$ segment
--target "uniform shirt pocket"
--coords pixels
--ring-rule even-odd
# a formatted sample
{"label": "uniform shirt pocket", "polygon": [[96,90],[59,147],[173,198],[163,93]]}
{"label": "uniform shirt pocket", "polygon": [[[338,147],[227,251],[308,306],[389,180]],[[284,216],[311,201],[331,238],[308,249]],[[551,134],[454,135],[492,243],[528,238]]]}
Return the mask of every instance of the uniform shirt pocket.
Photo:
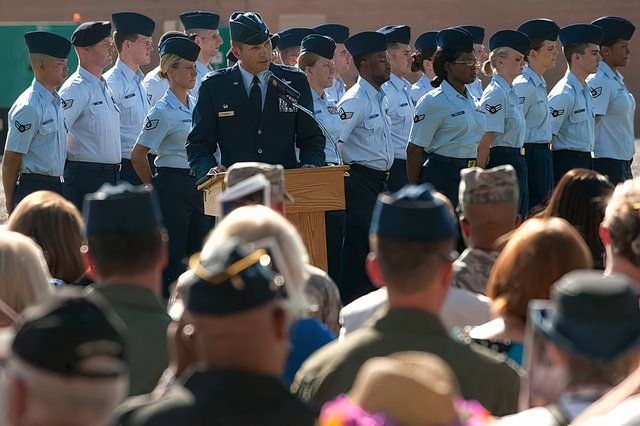
{"label": "uniform shirt pocket", "polygon": [[588,116],[588,111],[584,108],[578,108],[571,113],[569,117],[570,122],[575,123],[579,123],[584,121],[587,120]]}
{"label": "uniform shirt pocket", "polygon": [[529,128],[537,127],[541,126],[544,122],[548,113],[549,109],[545,100],[539,100],[531,105],[529,109],[528,113],[525,118]]}
{"label": "uniform shirt pocket", "polygon": [[136,104],[140,102],[138,96],[134,93],[123,96],[121,103],[121,122],[126,125],[130,125],[134,123],[135,119],[134,115],[136,111]]}

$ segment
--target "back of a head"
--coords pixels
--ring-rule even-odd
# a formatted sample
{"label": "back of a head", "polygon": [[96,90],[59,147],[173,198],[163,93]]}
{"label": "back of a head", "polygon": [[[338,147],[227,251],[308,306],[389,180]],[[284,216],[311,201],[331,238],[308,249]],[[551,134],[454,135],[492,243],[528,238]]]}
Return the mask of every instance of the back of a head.
{"label": "back of a head", "polygon": [[26,307],[38,304],[48,299],[53,293],[49,272],[42,251],[33,240],[19,233],[8,231],[0,231],[0,299],[17,313],[22,312]]}
{"label": "back of a head", "polygon": [[156,194],[150,189],[142,186],[135,187],[127,183],[121,183],[116,186],[106,184],[98,191],[85,197],[85,203],[83,208],[89,252],[98,274],[102,280],[112,275],[127,275],[138,274],[157,266],[161,259],[163,242],[165,238],[159,204]]}
{"label": "back of a head", "polygon": [[457,228],[447,202],[440,198],[429,184],[417,185],[408,185],[396,193],[380,195],[374,208],[370,232],[370,242],[372,250],[378,261],[384,282],[390,290],[402,293],[413,293],[423,290],[437,277],[440,264],[449,258],[457,236]]}
{"label": "back of a head", "polygon": [[510,315],[525,321],[529,301],[535,299],[548,299],[552,285],[568,272],[578,269],[590,269],[593,265],[589,250],[581,236],[567,221],[559,218],[545,218],[543,219],[530,219],[514,232],[494,265],[487,284],[487,295],[494,300],[494,309],[500,315]]}
{"label": "back of a head", "polygon": [[603,258],[605,250],[599,237],[599,227],[603,219],[607,202],[614,188],[606,177],[594,171],[583,169],[573,169],[564,175],[556,187],[543,216],[559,217],[566,220],[578,230],[591,250],[595,267],[601,270],[604,266]]}
{"label": "back of a head", "polygon": [[84,226],[82,217],[74,205],[56,193],[48,191],[38,191],[24,198],[16,207],[9,219],[6,229],[18,232],[31,238],[42,248],[52,276],[69,284],[76,282],[84,275],[85,271],[80,249],[84,242]]}
{"label": "back of a head", "polygon": [[610,238],[610,243],[614,254],[621,256],[630,262],[636,267],[640,267],[640,179],[633,179],[625,182],[617,186],[612,196],[606,209],[603,224],[609,230]]}

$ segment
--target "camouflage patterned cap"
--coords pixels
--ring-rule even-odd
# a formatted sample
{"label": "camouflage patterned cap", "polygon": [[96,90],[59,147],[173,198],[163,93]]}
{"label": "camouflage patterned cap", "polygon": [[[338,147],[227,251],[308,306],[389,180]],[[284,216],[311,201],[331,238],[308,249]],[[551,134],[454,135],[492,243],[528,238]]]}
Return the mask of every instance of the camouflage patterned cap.
{"label": "camouflage patterned cap", "polygon": [[271,184],[272,188],[272,195],[279,195],[288,201],[293,202],[293,198],[286,192],[284,168],[280,165],[273,165],[256,162],[240,162],[234,164],[227,170],[224,182],[227,188],[232,187],[249,178],[255,175],[260,174],[264,175]]}
{"label": "camouflage patterned cap", "polygon": [[518,202],[519,192],[518,181],[514,168],[510,165],[505,165],[486,170],[476,167],[464,169],[460,172],[461,180],[459,190],[459,197],[461,206],[468,204],[482,204],[512,201]]}

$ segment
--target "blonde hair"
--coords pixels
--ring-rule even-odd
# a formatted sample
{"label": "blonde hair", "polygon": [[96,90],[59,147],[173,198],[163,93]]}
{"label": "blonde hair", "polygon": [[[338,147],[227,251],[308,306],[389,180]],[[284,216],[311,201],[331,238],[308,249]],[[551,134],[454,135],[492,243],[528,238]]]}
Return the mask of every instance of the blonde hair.
{"label": "blonde hair", "polygon": [[168,73],[169,69],[174,67],[184,59],[175,54],[164,54],[160,59],[160,70],[159,74],[162,79],[168,79]]}
{"label": "blonde hair", "polygon": [[500,57],[505,58],[513,49],[509,47],[500,47],[490,52],[488,60],[483,63],[482,70],[483,74],[490,77],[497,72],[496,67],[496,58]]}
{"label": "blonde hair", "polygon": [[42,302],[52,295],[53,291],[47,266],[42,252],[35,242],[23,235],[12,231],[0,231],[0,299],[15,311],[19,313],[27,307]]}
{"label": "blonde hair", "polygon": [[48,191],[37,191],[24,198],[17,206],[9,218],[7,229],[11,231],[18,232],[31,238],[40,246],[44,253],[51,275],[69,284],[74,283],[84,276],[86,271],[80,250],[84,243],[83,220],[79,212],[74,205],[56,193]]}
{"label": "blonde hair", "polygon": [[299,55],[297,60],[299,69],[303,70],[304,72],[306,67],[313,67],[319,59],[321,55],[311,52],[304,52]]}
{"label": "blonde hair", "polygon": [[611,247],[614,253],[620,255],[637,267],[640,267],[640,179],[637,178],[620,184],[616,187],[610,200],[606,208],[602,225],[608,229],[611,237]]}

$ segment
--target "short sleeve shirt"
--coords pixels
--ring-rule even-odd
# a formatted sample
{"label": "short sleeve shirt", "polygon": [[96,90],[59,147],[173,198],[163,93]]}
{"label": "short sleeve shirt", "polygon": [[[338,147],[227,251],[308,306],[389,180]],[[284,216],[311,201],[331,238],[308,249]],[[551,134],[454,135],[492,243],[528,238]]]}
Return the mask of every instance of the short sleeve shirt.
{"label": "short sleeve shirt", "polygon": [[325,128],[335,143],[331,143],[328,139],[325,145],[325,154],[326,162],[337,164],[339,161],[335,150],[337,149],[342,127],[342,121],[338,114],[337,102],[329,96],[325,90],[321,96],[312,90],[314,109],[314,114],[316,118]]}
{"label": "short sleeve shirt", "polygon": [[499,75],[494,75],[491,81],[484,91],[480,103],[480,107],[486,116],[486,131],[495,133],[491,143],[491,147],[500,147],[521,148],[524,144],[525,130],[525,120],[520,103],[520,100],[514,89],[504,78]]}
{"label": "short sleeve shirt", "polygon": [[413,102],[410,93],[411,85],[404,79],[392,73],[389,81],[385,82],[382,87],[388,100],[388,114],[391,120],[391,139],[395,158],[406,160],[406,148],[413,121],[415,110]]}
{"label": "short sleeve shirt", "polygon": [[541,143],[546,144],[550,143],[552,135],[551,130],[550,114],[547,96],[547,88],[545,80],[529,67],[525,67],[523,74],[519,76],[514,80],[513,87],[519,97],[519,101],[522,108],[526,124],[525,143]]}

